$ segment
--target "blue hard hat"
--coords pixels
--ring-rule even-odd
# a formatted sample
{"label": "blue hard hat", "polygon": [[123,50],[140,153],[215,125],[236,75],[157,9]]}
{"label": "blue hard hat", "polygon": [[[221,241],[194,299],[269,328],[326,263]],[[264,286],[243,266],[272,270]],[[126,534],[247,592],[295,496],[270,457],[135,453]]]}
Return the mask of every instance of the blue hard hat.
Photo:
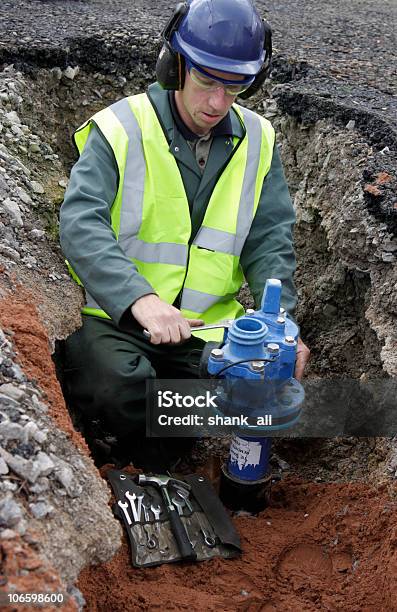
{"label": "blue hard hat", "polygon": [[181,21],[177,31],[174,31],[170,42],[173,49],[198,65],[216,70],[254,77],[261,70],[265,57],[264,43],[265,35],[264,23],[250,0],[189,0],[188,5],[188,10]]}

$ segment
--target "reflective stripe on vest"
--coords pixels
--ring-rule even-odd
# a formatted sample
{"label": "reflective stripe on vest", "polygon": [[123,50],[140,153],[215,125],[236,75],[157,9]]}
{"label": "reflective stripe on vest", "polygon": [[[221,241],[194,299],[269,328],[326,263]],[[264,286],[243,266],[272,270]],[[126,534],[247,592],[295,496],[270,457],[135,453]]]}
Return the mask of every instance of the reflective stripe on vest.
{"label": "reflective stripe on vest", "polygon": [[[122,249],[162,299],[172,304],[182,289],[181,311],[187,317],[199,316],[208,322],[240,315],[241,307],[234,298],[243,281],[239,257],[249,232],[258,204],[263,181],[270,167],[274,142],[274,132],[269,122],[248,110],[233,104],[235,111],[246,128],[246,135],[239,144],[213,190],[202,225],[189,249],[191,229],[189,206],[178,167],[154,110],[146,94],[139,94],[122,100],[98,113],[92,118],[112,147],[118,167],[120,180],[117,194],[111,210],[112,226]],[[81,153],[88,136],[91,124],[91,119],[76,132],[75,141]],[[89,294],[85,313],[106,316]]]}

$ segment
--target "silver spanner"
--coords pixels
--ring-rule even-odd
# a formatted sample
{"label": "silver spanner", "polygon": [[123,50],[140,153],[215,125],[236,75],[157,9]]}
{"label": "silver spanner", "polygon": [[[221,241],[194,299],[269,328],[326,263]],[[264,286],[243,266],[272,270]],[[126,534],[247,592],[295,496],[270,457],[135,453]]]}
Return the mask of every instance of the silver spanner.
{"label": "silver spanner", "polygon": [[131,494],[130,491],[125,491],[125,496],[128,500],[130,504],[133,517],[135,522],[139,522],[140,520],[140,513],[139,515],[134,501],[138,498],[137,497],[135,493]]}
{"label": "silver spanner", "polygon": [[[192,327],[191,330],[193,332],[198,332],[211,329],[224,328],[229,328],[232,324],[234,321],[234,319],[226,319],[217,323],[204,325],[196,327]],[[151,333],[146,329],[143,330],[143,335],[148,338],[152,337],[151,336]]]}
{"label": "silver spanner", "polygon": [[215,547],[216,543],[216,538],[208,532],[206,526],[203,525],[203,522],[200,513],[196,513],[195,517],[196,516],[198,520],[200,526],[200,530],[203,535],[204,541],[207,546],[211,548]]}
{"label": "silver spanner", "polygon": [[183,508],[185,504],[185,502],[179,499],[178,500],[176,496],[173,496],[172,499],[172,503],[176,506],[179,516],[183,516]]}
{"label": "silver spanner", "polygon": [[142,504],[144,496],[145,495],[141,494],[137,496],[138,504],[137,510],[139,518],[139,520],[141,520],[142,508]]}
{"label": "silver spanner", "polygon": [[161,509],[160,505],[156,506],[153,505],[153,503],[150,507],[155,519],[155,521],[158,521],[160,519]]}
{"label": "silver spanner", "polygon": [[143,527],[147,537],[147,547],[148,549],[152,549],[157,547],[157,542],[153,535],[150,531],[150,529],[148,525],[144,524]]}
{"label": "silver spanner", "polygon": [[128,507],[128,503],[126,502],[122,502],[120,499],[118,502],[118,506],[122,509],[128,524],[129,525],[133,524],[132,523],[127,509]]}
{"label": "silver spanner", "polygon": [[176,494],[183,499],[186,505],[190,512],[194,512],[192,505],[189,500],[189,491],[183,488],[177,488],[176,490]]}
{"label": "silver spanner", "polygon": [[142,501],[142,506],[144,510],[144,517],[146,522],[150,521],[150,517],[149,510],[151,506],[151,502],[144,499]]}

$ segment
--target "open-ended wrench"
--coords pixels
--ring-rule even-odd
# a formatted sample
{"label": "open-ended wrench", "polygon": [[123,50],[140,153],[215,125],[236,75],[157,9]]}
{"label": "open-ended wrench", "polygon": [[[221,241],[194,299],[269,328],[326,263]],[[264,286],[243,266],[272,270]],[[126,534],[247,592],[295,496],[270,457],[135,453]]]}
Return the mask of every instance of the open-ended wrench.
{"label": "open-ended wrench", "polygon": [[[232,324],[234,321],[234,319],[226,319],[217,323],[204,325],[196,327],[192,327],[191,330],[193,332],[199,332],[205,330],[215,329],[222,328],[229,328]],[[143,329],[143,334],[146,338],[150,338],[151,334],[147,329]]]}
{"label": "open-ended wrench", "polygon": [[139,522],[140,520],[140,512],[139,514],[135,503],[135,499],[136,501],[137,497],[135,493],[131,494],[130,491],[126,491],[125,496],[128,500],[130,504],[133,517],[135,522]]}
{"label": "open-ended wrench", "polygon": [[176,488],[176,494],[182,499],[183,499],[187,507],[192,514],[194,511],[192,506],[189,500],[189,491],[181,487],[182,488],[177,487],[179,488]]}
{"label": "open-ended wrench", "polygon": [[151,507],[151,502],[145,499],[142,500],[142,505],[144,512],[144,518],[146,522],[149,522],[150,520],[150,516],[149,511]]}
{"label": "open-ended wrench", "polygon": [[157,521],[160,519],[161,509],[160,505],[154,506],[153,503],[150,507],[150,509],[152,512],[154,516],[155,521]]}
{"label": "open-ended wrench", "polygon": [[183,507],[185,506],[185,502],[175,496],[173,496],[172,499],[172,503],[176,506],[179,516],[183,516]]}
{"label": "open-ended wrench", "polygon": [[126,502],[122,502],[120,499],[118,502],[118,506],[122,509],[126,519],[129,526],[133,523],[132,522],[127,509],[128,507],[128,503]]}

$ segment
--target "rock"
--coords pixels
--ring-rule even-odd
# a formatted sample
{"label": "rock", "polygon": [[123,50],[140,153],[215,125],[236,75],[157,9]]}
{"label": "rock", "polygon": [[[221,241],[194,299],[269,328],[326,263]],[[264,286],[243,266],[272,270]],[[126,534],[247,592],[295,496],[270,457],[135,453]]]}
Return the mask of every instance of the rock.
{"label": "rock", "polygon": [[2,457],[0,457],[0,475],[4,475],[8,473],[9,471],[9,469],[6,463]]}
{"label": "rock", "polygon": [[277,462],[281,470],[284,471],[290,470],[290,464],[289,464],[284,460],[278,457]]}
{"label": "rock", "polygon": [[29,490],[34,493],[39,494],[43,493],[49,489],[49,483],[48,478],[43,476],[43,477],[38,478],[37,482],[29,487]]}
{"label": "rock", "polygon": [[82,491],[82,486],[75,482],[73,471],[71,467],[64,461],[53,454],[49,456],[51,457],[55,464],[55,476],[65,489],[70,497],[78,497]]}
{"label": "rock", "polygon": [[27,527],[27,523],[25,519],[21,519],[17,524],[15,527],[16,532],[21,536],[22,536],[26,533]]}
{"label": "rock", "polygon": [[21,413],[20,405],[14,400],[4,395],[0,395],[0,402],[2,405],[3,411],[2,415],[6,414],[6,418],[14,422],[18,422],[21,417],[20,411]]}
{"label": "rock", "polygon": [[[22,371],[21,367],[17,364],[13,364],[11,368],[11,373],[13,378],[19,382],[23,382],[27,379],[26,378]],[[20,257],[19,253],[17,253],[19,261]]]}
{"label": "rock", "polygon": [[5,116],[6,120],[10,123],[8,124],[16,124],[20,125],[22,123],[21,122],[18,115],[15,111],[11,111],[5,114]]}
{"label": "rock", "polygon": [[0,524],[7,527],[11,527],[16,525],[23,517],[23,512],[19,504],[8,494],[0,503]]}
{"label": "rock", "polygon": [[66,189],[68,184],[68,180],[66,179],[61,179],[60,181],[59,179],[58,185],[63,188]]}
{"label": "rock", "polygon": [[42,475],[47,475],[54,469],[54,465],[50,458],[44,452],[40,451],[34,460],[28,460],[18,456],[14,456],[4,449],[0,447],[0,454],[10,468],[18,475],[34,484],[38,477]]}
{"label": "rock", "polygon": [[25,392],[17,387],[10,383],[5,383],[7,384],[0,385],[0,393],[1,393],[17,401],[19,401],[25,396]]}
{"label": "rock", "polygon": [[68,587],[67,591],[71,597],[72,597],[76,600],[78,607],[78,612],[82,612],[86,605],[86,601],[82,593],[79,589],[72,585],[72,586]]}
{"label": "rock", "polygon": [[32,141],[29,145],[29,151],[32,153],[36,153],[40,152],[40,147],[37,143],[33,142]]}
{"label": "rock", "polygon": [[73,80],[79,72],[79,67],[77,66],[73,68],[70,66],[69,66],[64,70],[63,74],[65,77],[71,80]]}
{"label": "rock", "polygon": [[34,435],[34,440],[40,444],[43,444],[47,439],[47,430],[42,431],[38,430]]}
{"label": "rock", "polygon": [[352,131],[355,127],[355,121],[353,120],[351,120],[347,123],[346,128],[347,130]]}
{"label": "rock", "polygon": [[39,451],[36,457],[35,464],[36,465],[40,475],[46,476],[53,471],[55,467],[54,463],[50,457],[46,453]]}
{"label": "rock", "polygon": [[18,484],[15,482],[13,482],[6,480],[2,482],[0,482],[0,489],[3,491],[16,491],[18,488]]}
{"label": "rock", "polygon": [[16,262],[20,261],[20,254],[14,249],[10,247],[3,245],[0,244],[0,254]]}
{"label": "rock", "polygon": [[0,439],[7,441],[10,440],[24,440],[24,429],[20,424],[9,421],[3,421],[0,425]]}
{"label": "rock", "polygon": [[16,531],[7,528],[7,529],[2,530],[0,534],[0,538],[4,540],[9,539],[14,539],[18,535]]}
{"label": "rock", "polygon": [[9,198],[7,198],[3,201],[2,205],[4,209],[8,214],[9,217],[14,221],[17,226],[21,227],[23,226],[23,222],[21,214],[20,209],[17,203]]}
{"label": "rock", "polygon": [[31,184],[33,191],[38,194],[42,194],[45,192],[44,188],[40,183],[36,181],[32,181]]}
{"label": "rock", "polygon": [[29,421],[23,428],[24,442],[26,443],[31,439],[35,439],[35,436],[39,430],[37,424],[32,421]]}
{"label": "rock", "polygon": [[22,131],[18,126],[18,125],[15,124],[11,126],[11,130],[14,135],[19,138],[23,136],[23,132]]}
{"label": "rock", "polygon": [[34,228],[29,233],[30,237],[36,240],[41,240],[45,235],[45,231],[43,230],[38,229]]}
{"label": "rock", "polygon": [[32,201],[30,197],[22,188],[18,187],[16,190],[16,192],[19,198],[24,204],[29,205],[33,202]]}
{"label": "rock", "polygon": [[35,518],[39,519],[43,518],[52,512],[53,512],[54,508],[53,506],[43,501],[40,501],[36,503],[31,503],[30,502],[29,507],[32,513]]}
{"label": "rock", "polygon": [[59,80],[62,78],[62,72],[61,68],[57,67],[55,67],[51,69],[51,72],[56,79]]}
{"label": "rock", "polygon": [[39,413],[46,412],[48,411],[48,409],[47,405],[42,402],[38,399],[36,395],[33,395],[32,398],[32,403],[34,407]]}

